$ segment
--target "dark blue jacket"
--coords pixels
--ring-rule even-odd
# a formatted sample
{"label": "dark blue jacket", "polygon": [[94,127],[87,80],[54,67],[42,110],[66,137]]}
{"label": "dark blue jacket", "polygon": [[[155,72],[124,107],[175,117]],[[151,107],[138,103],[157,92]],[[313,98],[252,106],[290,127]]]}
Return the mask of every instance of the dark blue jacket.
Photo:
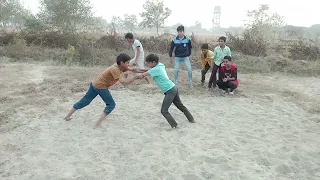
{"label": "dark blue jacket", "polygon": [[169,54],[170,57],[172,57],[173,49],[175,48],[174,54],[175,52],[175,57],[187,57],[191,55],[191,48],[192,50],[191,39],[189,37],[185,36],[184,35],[183,39],[179,39],[178,35],[177,37],[176,37],[172,40],[170,49]]}

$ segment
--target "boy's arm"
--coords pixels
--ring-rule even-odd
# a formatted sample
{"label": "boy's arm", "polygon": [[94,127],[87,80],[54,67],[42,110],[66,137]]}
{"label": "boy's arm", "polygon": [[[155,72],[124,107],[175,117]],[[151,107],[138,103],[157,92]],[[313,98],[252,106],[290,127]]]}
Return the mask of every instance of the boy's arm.
{"label": "boy's arm", "polygon": [[137,48],[137,50],[135,58],[135,63],[137,63],[137,61],[140,55],[140,46],[135,47]]}
{"label": "boy's arm", "polygon": [[191,39],[189,39],[188,45],[189,53],[189,57],[191,55],[192,51],[192,46]]}
{"label": "boy's arm", "polygon": [[170,48],[169,53],[169,57],[172,57],[173,50],[175,46],[174,41],[172,39]]}
{"label": "boy's arm", "polygon": [[216,59],[217,53],[216,49],[215,48],[212,56],[211,59],[214,59],[212,60]]}
{"label": "boy's arm", "polygon": [[143,73],[139,73],[138,72],[137,77],[140,79],[150,76],[149,72],[144,72]]}
{"label": "boy's arm", "polygon": [[119,82],[125,86],[129,85],[130,84],[135,80],[139,78],[137,76],[133,76],[126,78],[125,75],[127,73],[124,73],[120,75]]}
{"label": "boy's arm", "polygon": [[231,56],[231,51],[229,47],[228,46],[228,51],[227,55],[230,56]]}
{"label": "boy's arm", "polygon": [[237,80],[237,69],[235,69],[232,74],[232,78],[228,78],[229,81],[232,81]]}
{"label": "boy's arm", "polygon": [[148,69],[142,69],[129,67],[128,66],[127,70],[132,72],[135,73],[140,73],[148,71]]}

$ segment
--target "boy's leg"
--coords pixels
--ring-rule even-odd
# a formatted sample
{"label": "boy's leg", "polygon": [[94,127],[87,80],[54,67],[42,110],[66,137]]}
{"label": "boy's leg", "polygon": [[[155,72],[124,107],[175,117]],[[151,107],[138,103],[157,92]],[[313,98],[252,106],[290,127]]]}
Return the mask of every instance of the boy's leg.
{"label": "boy's leg", "polygon": [[174,128],[177,126],[177,123],[169,112],[168,110],[172,103],[176,95],[177,91],[173,88],[171,89],[165,93],[165,95],[162,105],[161,109],[161,113],[166,119],[173,129]]}
{"label": "boy's leg", "polygon": [[212,70],[212,71],[208,85],[208,88],[210,88],[214,87],[215,89],[216,85],[216,74],[218,70],[219,66],[215,64],[214,65],[214,66]]}
{"label": "boy's leg", "polygon": [[113,98],[108,89],[103,89],[105,90],[97,90],[97,91],[104,102],[105,102],[106,106],[98,121],[96,122],[95,127],[98,128],[98,127],[102,127],[101,124],[102,122],[106,117],[108,115],[114,110],[115,106],[115,102]]}
{"label": "boy's leg", "polygon": [[175,57],[174,72],[174,84],[178,85],[178,77],[180,69],[181,58],[179,57]]}
{"label": "boy's leg", "polygon": [[73,107],[69,112],[65,118],[65,120],[67,120],[68,121],[72,119],[71,116],[75,111],[84,107],[90,104],[91,102],[98,94],[95,90],[92,84],[91,83],[86,93],[81,100],[74,104]]}
{"label": "boy's leg", "polygon": [[204,83],[205,81],[205,76],[209,69],[210,69],[210,65],[208,63],[206,64],[204,69],[202,69],[201,73],[202,77],[201,82]]}
{"label": "boy's leg", "polygon": [[227,83],[228,88],[230,88],[230,92],[233,92],[235,88],[236,89],[237,88],[236,83],[233,81],[231,81]]}
{"label": "boy's leg", "polygon": [[218,84],[219,89],[221,89],[225,91],[227,91],[228,85],[228,83],[227,82],[217,81],[217,86]]}
{"label": "boy's leg", "polygon": [[188,73],[188,81],[190,87],[192,84],[192,69],[189,57],[184,57],[183,60],[184,63]]}
{"label": "boy's leg", "polygon": [[195,123],[193,116],[191,114],[187,108],[185,107],[181,101],[181,99],[180,99],[178,90],[177,88],[177,92],[175,97],[173,101],[174,105],[181,111],[184,113],[187,118],[189,122],[194,123]]}

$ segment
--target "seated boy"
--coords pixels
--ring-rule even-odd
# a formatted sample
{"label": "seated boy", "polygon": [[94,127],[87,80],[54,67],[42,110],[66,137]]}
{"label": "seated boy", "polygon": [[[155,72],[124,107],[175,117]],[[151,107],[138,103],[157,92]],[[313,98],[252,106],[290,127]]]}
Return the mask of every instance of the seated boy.
{"label": "seated boy", "polygon": [[225,65],[220,68],[219,77],[219,81],[218,79],[217,84],[219,88],[224,90],[224,91],[228,92],[228,89],[230,89],[230,94],[233,94],[234,88],[235,90],[238,86],[237,71],[237,67],[234,65],[233,64],[230,56],[225,56],[223,62],[224,64]]}
{"label": "seated boy", "polygon": [[164,64],[160,63],[159,62],[159,57],[155,54],[149,54],[146,58],[147,66],[152,69],[150,69],[146,72],[142,73],[138,73],[137,76],[140,78],[144,78],[148,76],[152,77],[156,84],[162,91],[165,95],[162,105],[161,110],[162,115],[163,115],[171,126],[172,128],[176,128],[178,124],[169,112],[168,110],[172,103],[181,111],[184,113],[187,118],[191,123],[195,123],[194,119],[189,110],[185,107],[181,101],[179,96],[178,89],[175,85],[169,78],[165,69],[165,68]]}
{"label": "seated boy", "polygon": [[79,101],[73,105],[73,107],[68,114],[64,119],[68,121],[72,119],[71,116],[75,111],[83,108],[90,104],[93,99],[98,95],[99,95],[104,102],[105,102],[106,106],[98,121],[96,123],[95,127],[102,127],[101,122],[112,112],[115,107],[115,102],[109,90],[110,87],[112,86],[118,81],[124,85],[128,85],[138,78],[137,76],[133,76],[129,78],[125,78],[124,75],[126,71],[141,72],[145,72],[128,67],[129,62],[131,58],[128,54],[123,53],[123,54],[118,55],[116,59],[116,63],[109,67],[91,82],[89,87],[84,97]]}
{"label": "seated boy", "polygon": [[209,69],[213,68],[213,65],[214,61],[211,57],[213,56],[213,52],[209,50],[208,49],[208,44],[203,44],[201,47],[202,53],[201,51],[200,58],[202,67],[201,74],[202,77],[201,80],[202,85],[205,81],[205,76]]}

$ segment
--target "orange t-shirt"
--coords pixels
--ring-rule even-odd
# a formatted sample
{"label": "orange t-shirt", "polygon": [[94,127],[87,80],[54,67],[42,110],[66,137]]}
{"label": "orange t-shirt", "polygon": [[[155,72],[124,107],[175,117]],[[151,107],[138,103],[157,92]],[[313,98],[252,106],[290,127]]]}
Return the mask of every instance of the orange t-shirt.
{"label": "orange t-shirt", "polygon": [[117,64],[114,64],[108,68],[97,77],[94,79],[92,81],[93,86],[98,89],[107,89],[109,88],[116,83],[119,79],[121,74],[123,73],[119,68]]}

